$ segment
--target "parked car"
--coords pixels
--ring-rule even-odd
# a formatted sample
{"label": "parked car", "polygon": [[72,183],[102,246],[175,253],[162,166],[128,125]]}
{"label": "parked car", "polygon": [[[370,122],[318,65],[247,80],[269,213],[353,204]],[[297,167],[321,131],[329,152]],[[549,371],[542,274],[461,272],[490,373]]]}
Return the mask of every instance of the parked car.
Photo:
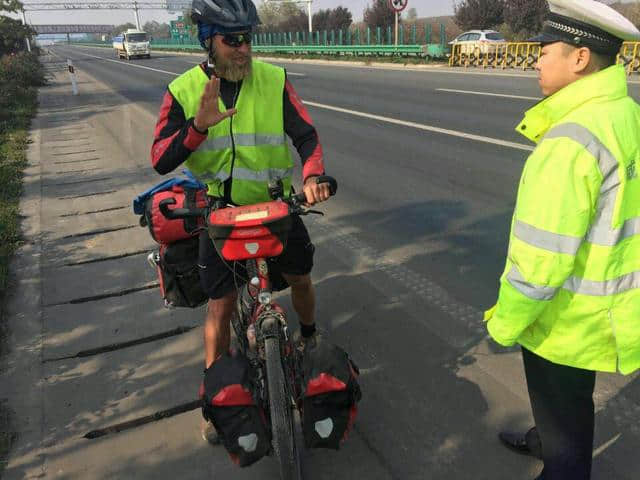
{"label": "parked car", "polygon": [[506,40],[502,34],[493,30],[474,30],[465,32],[458,36],[453,41],[449,42],[453,49],[455,45],[462,45],[460,53],[462,54],[483,53],[495,53],[497,49],[497,45],[506,43]]}

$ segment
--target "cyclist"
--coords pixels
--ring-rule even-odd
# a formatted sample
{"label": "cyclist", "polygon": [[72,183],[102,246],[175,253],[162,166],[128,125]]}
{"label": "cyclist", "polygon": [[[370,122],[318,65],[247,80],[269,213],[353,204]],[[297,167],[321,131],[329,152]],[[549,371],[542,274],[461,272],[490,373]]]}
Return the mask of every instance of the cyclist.
{"label": "cyclist", "polygon": [[[291,188],[293,164],[285,135],[290,137],[302,160],[303,189],[309,205],[327,200],[330,194],[328,184],[316,184],[316,177],[324,174],[323,151],[310,116],[288,79],[284,69],[251,58],[252,29],[260,23],[255,6],[251,0],[193,0],[192,17],[197,26],[199,42],[209,55],[206,61],[187,71],[170,83],[164,97],[154,135],[151,157],[152,165],[159,174],[167,174],[183,164],[208,187],[208,196],[237,205],[246,205],[270,200],[267,186],[270,179],[281,177],[287,192]],[[205,231],[200,237],[199,258],[201,284],[209,297],[204,329],[205,369],[209,368],[230,347],[230,321],[237,297],[237,287],[241,279],[233,273],[236,266],[227,264],[219,257]],[[300,218],[295,216],[286,249],[269,270],[279,271],[291,288],[292,303],[300,321],[300,347],[315,335],[315,295],[310,276],[313,264],[314,247]],[[203,423],[202,436],[211,443],[218,443],[217,435],[211,423]]]}

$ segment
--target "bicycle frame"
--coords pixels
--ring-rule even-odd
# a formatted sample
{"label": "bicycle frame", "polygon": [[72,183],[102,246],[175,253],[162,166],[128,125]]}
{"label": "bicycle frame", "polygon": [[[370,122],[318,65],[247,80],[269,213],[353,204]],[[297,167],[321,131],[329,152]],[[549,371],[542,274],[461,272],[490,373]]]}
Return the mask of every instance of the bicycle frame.
{"label": "bicycle frame", "polygon": [[[298,405],[302,382],[288,328],[286,312],[279,304],[273,301],[271,284],[269,277],[267,260],[263,258],[248,260],[249,282],[239,290],[236,313],[232,318],[232,324],[242,352],[259,371],[264,370],[264,343],[266,338],[276,336],[280,339],[282,365],[287,379],[288,393]],[[251,346],[246,334],[252,324],[255,330],[255,346]],[[261,383],[261,398],[264,406],[268,405],[268,399],[265,386]],[[258,379],[263,380],[265,375],[260,374]]]}

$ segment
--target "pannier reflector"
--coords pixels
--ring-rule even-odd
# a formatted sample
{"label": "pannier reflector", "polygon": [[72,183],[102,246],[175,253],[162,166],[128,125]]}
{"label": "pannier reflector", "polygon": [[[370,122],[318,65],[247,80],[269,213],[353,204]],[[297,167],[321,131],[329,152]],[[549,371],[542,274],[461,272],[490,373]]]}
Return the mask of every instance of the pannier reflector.
{"label": "pannier reflector", "polygon": [[238,215],[235,217],[235,221],[237,222],[253,220],[261,219],[266,218],[270,215],[268,210],[262,210],[264,211],[252,212]]}
{"label": "pannier reflector", "polygon": [[258,444],[258,436],[254,433],[244,436],[238,437],[238,442],[239,446],[245,450],[245,451],[250,453],[254,452],[257,448]]}
{"label": "pannier reflector", "polygon": [[315,429],[319,436],[324,439],[328,438],[331,434],[333,430],[334,426],[332,419],[330,417],[323,420],[315,422]]}
{"label": "pannier reflector", "polygon": [[259,244],[257,243],[246,243],[245,245],[245,249],[251,254],[253,255],[256,254],[259,248]]}

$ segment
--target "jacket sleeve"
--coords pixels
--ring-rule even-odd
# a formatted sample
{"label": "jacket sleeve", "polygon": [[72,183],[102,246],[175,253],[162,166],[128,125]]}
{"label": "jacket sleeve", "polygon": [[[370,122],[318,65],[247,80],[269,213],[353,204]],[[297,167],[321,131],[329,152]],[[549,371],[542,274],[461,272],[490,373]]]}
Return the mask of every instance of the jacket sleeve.
{"label": "jacket sleeve", "polygon": [[487,313],[489,334],[499,343],[506,346],[513,345],[528,326],[535,322],[574,270],[576,257],[594,217],[602,178],[597,161],[582,145],[565,137],[559,137],[542,141],[527,161],[520,182],[517,201],[512,223],[506,269],[501,278],[497,305]]}
{"label": "jacket sleeve", "polygon": [[290,82],[286,79],[284,94],[284,121],[285,131],[292,141],[301,158],[303,169],[303,182],[310,176],[324,175],[323,152],[318,135],[308,111],[297,94]]}
{"label": "jacket sleeve", "polygon": [[193,125],[193,118],[186,119],[183,109],[168,89],[164,96],[159,116],[154,133],[154,139],[151,151],[151,164],[157,172],[163,175],[172,171],[184,162],[194,150],[196,150],[207,137],[207,133],[203,134],[197,131]]}

